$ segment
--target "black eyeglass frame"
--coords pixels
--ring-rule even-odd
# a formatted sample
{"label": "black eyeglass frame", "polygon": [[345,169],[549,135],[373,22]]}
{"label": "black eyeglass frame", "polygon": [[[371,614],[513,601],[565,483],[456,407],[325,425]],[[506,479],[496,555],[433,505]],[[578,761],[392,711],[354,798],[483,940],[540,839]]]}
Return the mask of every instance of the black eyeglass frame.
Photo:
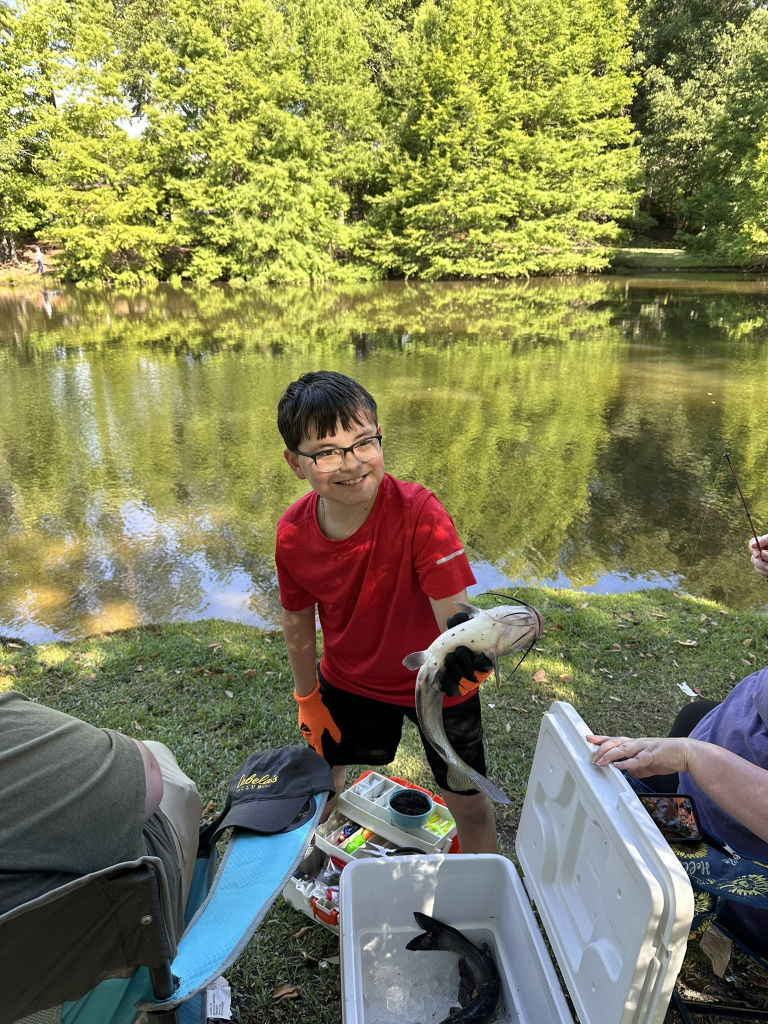
{"label": "black eyeglass frame", "polygon": [[[381,450],[383,436],[379,431],[377,434],[361,439],[352,445],[345,447],[333,447],[313,454],[300,451],[301,450],[293,450],[293,454],[310,458],[312,459],[318,472],[335,472],[343,466],[348,452],[353,452],[355,448],[367,444],[374,440],[378,440],[379,444],[379,455]],[[317,467],[317,458],[325,452],[341,452],[341,461],[340,466],[333,470],[322,470]],[[357,459],[363,463],[373,461],[374,455],[373,459],[365,460]]]}

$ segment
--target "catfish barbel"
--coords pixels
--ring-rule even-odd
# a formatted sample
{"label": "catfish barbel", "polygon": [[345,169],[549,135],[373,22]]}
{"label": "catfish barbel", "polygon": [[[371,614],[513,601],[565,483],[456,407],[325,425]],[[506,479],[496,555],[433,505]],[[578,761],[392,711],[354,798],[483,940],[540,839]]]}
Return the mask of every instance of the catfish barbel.
{"label": "catfish barbel", "polygon": [[470,619],[440,634],[426,650],[408,655],[403,661],[404,667],[418,671],[415,687],[415,705],[419,723],[425,736],[447,764],[447,784],[450,789],[459,792],[470,789],[482,790],[492,801],[507,804],[511,802],[505,794],[461,759],[449,743],[443,724],[442,708],[444,693],[439,684],[439,676],[445,667],[445,656],[461,645],[476,653],[483,652],[491,661],[499,684],[498,657],[530,645],[541,635],[543,628],[541,616],[533,607],[524,604],[499,606],[486,611],[462,602],[455,602],[457,609],[470,615]]}

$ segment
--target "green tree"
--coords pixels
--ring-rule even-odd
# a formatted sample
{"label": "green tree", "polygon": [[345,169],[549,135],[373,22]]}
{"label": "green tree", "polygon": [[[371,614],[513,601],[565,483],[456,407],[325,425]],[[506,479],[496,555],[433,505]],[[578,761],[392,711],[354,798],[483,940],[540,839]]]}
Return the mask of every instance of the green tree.
{"label": "green tree", "polygon": [[607,249],[618,235],[617,218],[631,212],[636,149],[626,108],[632,99],[632,79],[627,73],[629,21],[622,0],[609,3],[494,3],[489,0],[451,0],[439,5],[429,0],[417,11],[412,34],[401,39],[389,83],[389,188],[375,199],[367,239],[371,259],[388,273],[435,278],[445,276],[513,276],[527,273],[597,269],[606,263]]}
{"label": "green tree", "polygon": [[46,209],[49,192],[37,162],[47,154],[56,131],[55,74],[57,57],[68,23],[68,6],[60,0],[31,0],[27,3],[12,3],[0,0],[0,236],[35,230],[46,223]]}
{"label": "green tree", "polygon": [[768,11],[759,9],[754,11],[734,36],[732,59],[718,95],[718,102],[709,119],[707,145],[701,159],[699,181],[688,198],[680,205],[686,219],[686,242],[694,249],[705,252],[725,264],[764,264],[768,257]]}
{"label": "green tree", "polygon": [[686,214],[682,204],[700,184],[702,160],[712,137],[713,121],[720,109],[720,93],[734,57],[736,33],[751,12],[762,4],[753,0],[634,0],[637,28],[634,38],[634,64],[642,73],[631,112],[641,134],[645,185],[645,209],[654,216],[682,225]]}

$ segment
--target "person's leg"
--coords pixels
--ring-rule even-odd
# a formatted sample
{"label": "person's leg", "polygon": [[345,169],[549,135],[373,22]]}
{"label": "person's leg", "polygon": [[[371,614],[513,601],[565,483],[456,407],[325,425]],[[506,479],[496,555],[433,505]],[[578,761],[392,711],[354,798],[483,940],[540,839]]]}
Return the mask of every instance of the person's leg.
{"label": "person's leg", "polygon": [[490,800],[481,791],[470,795],[454,793],[441,787],[441,794],[456,823],[459,842],[462,853],[497,853],[497,836],[494,815]]}
{"label": "person's leg", "polygon": [[[418,726],[427,759],[447,806],[456,822],[459,841],[462,851],[468,853],[495,853],[497,849],[497,840],[494,816],[490,800],[482,793],[470,790],[462,793],[454,792],[447,787],[447,766],[431,745],[418,725],[415,709],[407,709],[406,714]],[[482,776],[486,776],[480,701],[477,693],[467,701],[443,709],[443,722],[447,739],[458,756]]]}
{"label": "person's leg", "polygon": [[327,801],[320,820],[321,825],[330,818],[334,811],[339,798],[345,786],[347,769],[348,765],[333,765],[331,767],[334,783],[335,795]]}
{"label": "person's leg", "polygon": [[166,745],[157,741],[145,740],[144,742],[157,760],[163,778],[164,792],[159,808],[169,821],[176,848],[183,881],[183,900],[185,901],[191,882],[198,846],[198,839],[202,808],[202,802],[195,783],[181,770],[175,757]]}
{"label": "person's leg", "polygon": [[687,737],[705,716],[717,706],[719,702],[708,700],[696,700],[685,705],[678,713],[669,732],[669,737]]}
{"label": "person's leg", "polygon": [[323,735],[323,755],[332,769],[336,794],[327,803],[323,813],[322,823],[332,815],[345,784],[348,764],[360,764],[378,767],[391,763],[395,756],[402,732],[403,708],[341,690],[331,685],[323,678],[318,669],[321,698],[341,734],[340,740],[336,743],[326,731]]}
{"label": "person's leg", "polygon": [[[705,716],[718,705],[718,702],[707,700],[698,700],[687,704],[679,711],[673,723],[669,733],[669,737],[687,737]],[[679,777],[677,773],[672,774],[651,776],[642,780],[653,792],[671,794],[678,792]]]}

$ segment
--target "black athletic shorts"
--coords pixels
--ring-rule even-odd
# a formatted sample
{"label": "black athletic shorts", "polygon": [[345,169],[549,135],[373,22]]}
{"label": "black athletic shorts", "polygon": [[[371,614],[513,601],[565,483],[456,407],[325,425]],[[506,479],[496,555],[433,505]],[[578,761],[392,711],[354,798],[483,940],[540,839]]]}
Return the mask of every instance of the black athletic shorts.
{"label": "black athletic shorts", "polygon": [[[319,673],[321,699],[341,732],[341,740],[337,744],[325,732],[323,742],[323,755],[331,766],[353,764],[379,766],[391,763],[394,759],[401,737],[404,716],[411,720],[419,730],[427,761],[440,788],[453,792],[447,784],[447,765],[431,745],[419,726],[415,708],[396,705],[357,695],[330,685]],[[477,693],[466,701],[443,709],[444,726],[448,740],[460,758],[481,775],[486,776],[480,701]],[[464,795],[475,794],[477,789],[457,791]]]}

